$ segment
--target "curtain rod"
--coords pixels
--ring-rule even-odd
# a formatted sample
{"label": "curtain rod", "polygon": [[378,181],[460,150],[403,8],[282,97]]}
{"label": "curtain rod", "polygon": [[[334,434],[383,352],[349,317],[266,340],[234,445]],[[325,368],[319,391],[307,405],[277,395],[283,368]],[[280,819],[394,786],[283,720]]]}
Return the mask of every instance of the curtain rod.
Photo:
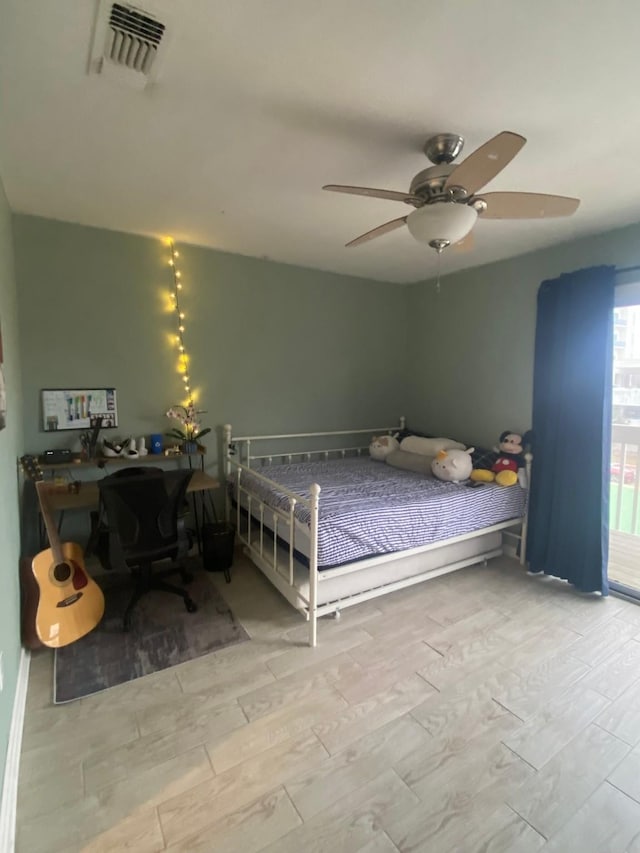
{"label": "curtain rod", "polygon": [[635,266],[631,266],[622,268],[616,268],[615,270],[616,274],[629,272],[636,271],[640,270],[640,265],[633,265]]}

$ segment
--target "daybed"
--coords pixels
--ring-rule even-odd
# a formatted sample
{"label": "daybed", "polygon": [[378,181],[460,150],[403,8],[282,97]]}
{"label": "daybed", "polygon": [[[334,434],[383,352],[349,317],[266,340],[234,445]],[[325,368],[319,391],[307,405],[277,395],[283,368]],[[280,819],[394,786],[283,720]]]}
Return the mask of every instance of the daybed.
{"label": "daybed", "polygon": [[[507,488],[493,484],[471,489],[462,484],[445,483],[368,458],[368,442],[372,435],[397,432],[398,427],[260,436],[233,436],[231,425],[224,426],[225,435],[228,518],[234,513],[238,536],[248,556],[294,607],[309,620],[309,644],[317,645],[317,618],[327,614],[339,615],[341,609],[451,571],[490,559],[503,553],[502,537],[505,530],[519,540],[522,561],[526,534],[526,490],[519,485]],[[350,444],[367,435],[367,446]]]}

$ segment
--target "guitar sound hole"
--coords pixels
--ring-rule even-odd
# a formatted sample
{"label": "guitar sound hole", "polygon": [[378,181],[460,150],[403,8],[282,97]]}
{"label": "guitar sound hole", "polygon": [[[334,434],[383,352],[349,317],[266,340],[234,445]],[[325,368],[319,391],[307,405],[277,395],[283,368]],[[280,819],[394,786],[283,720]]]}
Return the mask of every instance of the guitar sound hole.
{"label": "guitar sound hole", "polygon": [[63,563],[55,566],[53,573],[54,577],[56,581],[61,582],[67,581],[70,577],[72,573],[71,567],[67,563]]}

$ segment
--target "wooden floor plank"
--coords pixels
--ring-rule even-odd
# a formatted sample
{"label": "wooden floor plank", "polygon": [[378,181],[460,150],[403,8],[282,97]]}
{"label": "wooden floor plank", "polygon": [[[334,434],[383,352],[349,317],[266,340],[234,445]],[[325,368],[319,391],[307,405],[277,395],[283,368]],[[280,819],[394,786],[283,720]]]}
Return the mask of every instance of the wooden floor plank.
{"label": "wooden floor plank", "polygon": [[637,843],[640,836],[640,804],[636,802],[605,781],[594,793],[576,814],[572,816],[542,849],[543,853],[613,853],[631,853],[637,849]]}
{"label": "wooden floor plank", "polygon": [[364,669],[352,659],[347,652],[308,666],[301,670],[254,689],[249,690],[238,696],[238,702],[250,722],[301,700],[324,687],[333,685],[340,693],[338,684],[343,681],[350,681],[362,675]]}
{"label": "wooden floor plank", "polygon": [[476,743],[476,747],[442,764],[438,770],[419,780],[409,780],[411,790],[419,796],[421,803],[404,816],[384,827],[391,839],[402,850],[445,850],[458,845],[467,833],[470,821],[476,821],[495,810],[504,800],[507,794],[531,778],[535,771],[501,743],[488,749]]}
{"label": "wooden floor plank", "polygon": [[406,757],[420,752],[430,738],[424,728],[408,716],[403,716],[365,736],[320,764],[286,783],[286,788],[300,815],[306,820],[383,774],[386,769]]}
{"label": "wooden floor plank", "polygon": [[284,837],[264,848],[265,853],[302,853],[306,851],[325,851],[335,853],[355,853],[373,842],[381,829],[386,831],[388,824],[398,820],[417,804],[417,798],[392,770],[388,770],[375,779],[314,816]]}
{"label": "wooden floor plank", "polygon": [[[635,638],[624,644],[593,669],[582,681],[582,685],[592,689],[609,699],[615,700],[628,688],[640,680],[640,643]],[[635,608],[640,615],[640,606]]]}
{"label": "wooden floor plank", "polygon": [[433,693],[434,689],[415,673],[389,688],[354,705],[350,705],[343,711],[313,726],[313,730],[330,753],[334,754],[366,734],[405,714],[423,701],[425,697]]}
{"label": "wooden floor plank", "polygon": [[561,829],[567,821],[597,789],[602,783],[618,766],[629,752],[629,746],[595,725],[590,725],[562,749],[526,784],[516,792],[508,796],[506,801],[511,808],[520,815],[545,838],[549,838]]}
{"label": "wooden floor plank", "polygon": [[446,850],[441,848],[437,853],[498,853],[535,853],[545,845],[545,838],[524,820],[506,805],[502,805],[490,815],[480,815],[475,821],[471,821],[471,826],[465,835],[451,847]]}
{"label": "wooden floor plank", "polygon": [[337,718],[347,706],[346,701],[331,687],[322,687],[312,694],[237,728],[234,732],[222,738],[217,735],[206,744],[214,770],[219,773],[277,744],[309,731],[323,720]]}
{"label": "wooden floor plank", "polygon": [[574,690],[567,691],[549,702],[546,708],[534,716],[504,741],[507,746],[536,769],[539,769],[597,717],[599,713],[609,705],[609,701],[594,691],[578,686]]}
{"label": "wooden floor plank", "polygon": [[616,700],[607,705],[596,718],[596,723],[603,728],[629,744],[634,745],[640,742],[640,679],[620,694]]}
{"label": "wooden floor plank", "polygon": [[191,835],[207,829],[214,820],[232,813],[237,809],[248,804],[303,773],[322,764],[329,755],[313,732],[307,732],[275,746],[252,757],[207,781],[184,792],[168,798],[158,806],[158,810],[163,833],[168,844],[176,843]]}
{"label": "wooden floor plank", "polygon": [[168,848],[173,853],[222,853],[256,853],[272,842],[279,843],[277,841],[303,822],[300,818],[283,788],[280,788],[214,821],[198,834],[192,835]]}
{"label": "wooden floor plank", "polygon": [[610,774],[608,778],[610,783],[640,803],[640,747],[635,747],[617,766]]}

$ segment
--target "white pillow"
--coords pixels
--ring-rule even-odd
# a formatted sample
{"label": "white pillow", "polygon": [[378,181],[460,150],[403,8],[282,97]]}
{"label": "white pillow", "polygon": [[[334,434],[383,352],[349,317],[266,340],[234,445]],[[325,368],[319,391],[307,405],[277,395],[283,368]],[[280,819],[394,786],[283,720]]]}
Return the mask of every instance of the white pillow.
{"label": "white pillow", "polygon": [[392,467],[417,473],[423,474],[429,477],[433,476],[432,468],[431,466],[433,458],[425,455],[408,452],[400,449],[394,451],[387,455],[385,462]]}
{"label": "white pillow", "polygon": [[417,436],[409,436],[400,441],[400,448],[401,450],[425,456],[434,457],[442,450],[455,449],[465,450],[465,445],[459,442],[446,438],[428,438]]}

